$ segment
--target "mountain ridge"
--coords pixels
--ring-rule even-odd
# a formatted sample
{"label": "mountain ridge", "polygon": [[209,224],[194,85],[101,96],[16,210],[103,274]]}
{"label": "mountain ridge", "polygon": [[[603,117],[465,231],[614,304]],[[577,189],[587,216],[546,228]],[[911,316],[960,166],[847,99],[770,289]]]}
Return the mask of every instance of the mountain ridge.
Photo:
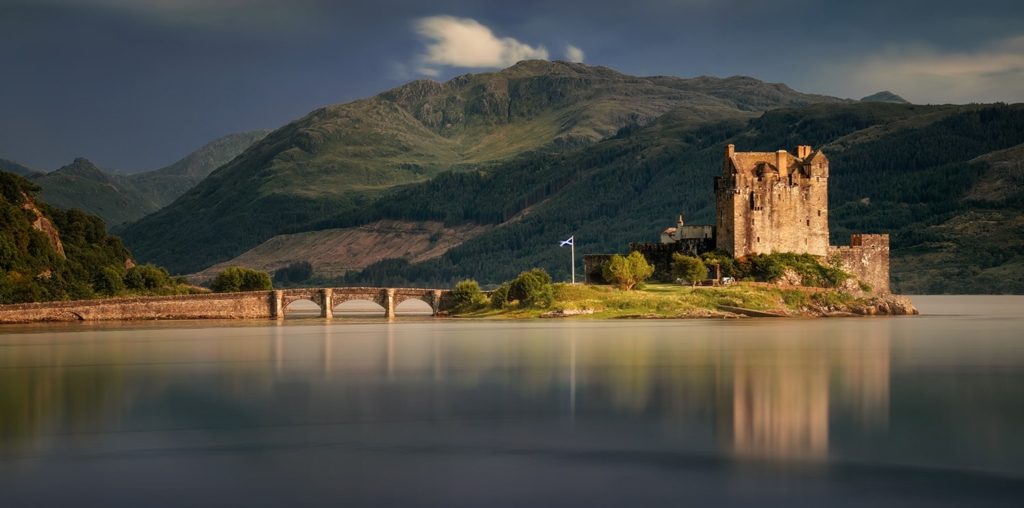
{"label": "mountain ridge", "polygon": [[156,170],[131,174],[100,168],[84,157],[78,157],[72,163],[50,172],[33,171],[24,175],[42,187],[41,198],[54,206],[66,209],[76,208],[100,216],[107,225],[114,225],[134,221],[169,204],[215,169],[267,134],[268,130],[257,130],[231,134],[217,138],[172,164]]}
{"label": "mountain ridge", "polygon": [[[695,123],[732,118],[749,118],[768,108],[826,102],[846,105],[850,100],[798,93],[784,85],[766,83],[750,78],[682,78],[630,76],[608,68],[565,62],[525,61],[499,71],[458,76],[443,83],[420,79],[369,98],[320,108],[272,132],[160,212],[116,230],[137,255],[163,264],[173,271],[192,272],[229,259],[275,235],[301,231],[305,226],[366,205],[395,185],[418,183],[445,171],[485,170],[491,165],[532,153],[572,150],[616,135],[621,129],[645,125],[671,110]],[[172,240],[187,239],[182,246]]]}

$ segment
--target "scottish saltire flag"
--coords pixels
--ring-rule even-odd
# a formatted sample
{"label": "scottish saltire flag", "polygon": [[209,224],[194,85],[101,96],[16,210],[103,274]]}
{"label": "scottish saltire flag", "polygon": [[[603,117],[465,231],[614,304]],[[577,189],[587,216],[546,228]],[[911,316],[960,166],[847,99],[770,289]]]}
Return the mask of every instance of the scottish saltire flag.
{"label": "scottish saltire flag", "polygon": [[569,239],[560,242],[560,247],[569,246],[573,246],[573,238],[575,237],[570,237]]}

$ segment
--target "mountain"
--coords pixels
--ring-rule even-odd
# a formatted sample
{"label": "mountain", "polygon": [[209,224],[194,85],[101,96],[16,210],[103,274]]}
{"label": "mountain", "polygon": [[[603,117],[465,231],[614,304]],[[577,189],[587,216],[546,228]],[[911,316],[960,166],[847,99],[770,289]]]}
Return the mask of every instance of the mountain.
{"label": "mountain", "polygon": [[17,174],[21,176],[28,177],[35,175],[42,174],[43,172],[23,165],[16,162],[4,159],[0,159],[0,171],[5,171]]}
{"label": "mountain", "polygon": [[911,103],[900,96],[888,91],[882,91],[865,97],[860,100],[860,102],[877,102],[892,103],[909,104]]}
{"label": "mountain", "polygon": [[[119,238],[107,235],[101,219],[78,210],[64,211],[50,206],[36,197],[40,189],[37,185],[16,174],[0,171],[0,215],[5,219],[0,222],[0,304],[38,301],[92,298],[94,294],[92,285],[105,268],[112,268],[120,274],[133,264],[130,254],[123,246]],[[81,171],[90,171],[83,163]]]}
{"label": "mountain", "polygon": [[270,130],[256,130],[225,135],[214,140],[169,166],[156,170],[129,175],[128,180],[159,209],[168,205],[197,184],[217,168],[229,162],[246,149],[269,134]]}
{"label": "mountain", "polygon": [[51,205],[66,209],[76,208],[99,216],[108,224],[114,225],[134,221],[165,206],[194,186],[216,168],[228,162],[251,145],[266,135],[269,131],[260,130],[233,134],[218,138],[171,165],[157,170],[133,174],[126,174],[99,168],[86,159],[78,158],[71,164],[49,173],[36,172],[25,175],[42,187],[41,197]]}
{"label": "mountain", "polygon": [[64,209],[77,209],[100,216],[106,223],[115,224],[134,220],[157,209],[155,204],[147,198],[123,175],[102,170],[86,159],[79,157],[70,164],[48,173],[35,176],[31,179],[43,189],[39,196],[53,206]]}
{"label": "mountain", "polygon": [[[314,267],[368,262],[367,256],[378,260],[329,283],[440,286],[470,277],[491,284],[510,279],[523,270],[538,266],[547,269],[557,281],[569,279],[568,254],[556,242],[574,234],[577,254],[625,252],[632,241],[658,241],[658,234],[681,213],[688,223],[712,223],[714,216],[713,176],[720,174],[723,145],[733,143],[742,151],[770,151],[803,143],[822,148],[831,159],[830,224],[833,245],[847,244],[851,233],[888,233],[892,236],[892,288],[905,293],[1024,293],[1024,105],[921,106],[879,103],[822,104],[801,108],[772,110],[753,120],[734,119],[695,125],[670,112],[645,127],[576,151],[534,154],[476,172],[446,172],[427,182],[399,187],[358,211],[341,214],[317,224],[316,246],[372,230],[385,223],[395,230],[397,222],[437,227],[435,241],[444,242],[447,232],[479,226],[471,238],[462,237],[452,248],[428,260],[415,249],[396,257],[393,250],[366,248],[361,258],[336,250],[332,260],[307,255],[312,246],[301,243],[314,233],[278,237],[236,259],[242,261],[257,259],[269,268],[303,260],[315,261]],[[422,241],[413,236],[408,242],[413,247]]]}
{"label": "mountain", "polygon": [[369,98],[319,109],[277,130],[216,171],[168,207],[137,222],[115,229],[139,256],[185,274],[228,260],[278,234],[308,231],[314,224],[367,207],[393,187],[421,182],[448,170],[464,172],[486,170],[495,164],[533,153],[552,154],[578,149],[646,125],[671,110],[678,121],[692,126],[725,119],[748,119],[767,109],[823,103],[842,104],[852,101],[799,93],[781,84],[765,83],[749,77],[718,78],[634,77],[606,68],[564,62],[526,61],[497,72],[464,75],[443,83],[421,79]]}

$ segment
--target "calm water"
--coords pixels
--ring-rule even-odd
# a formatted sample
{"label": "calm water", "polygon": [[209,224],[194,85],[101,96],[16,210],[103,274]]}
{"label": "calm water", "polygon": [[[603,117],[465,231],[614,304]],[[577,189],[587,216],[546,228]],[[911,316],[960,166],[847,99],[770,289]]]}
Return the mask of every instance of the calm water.
{"label": "calm water", "polygon": [[391,323],[299,320],[279,324],[259,322],[0,327],[0,506],[106,505],[111,506],[702,506],[707,504],[765,506],[1024,506],[1024,297],[917,297],[921,317],[798,320],[457,322],[412,318]]}

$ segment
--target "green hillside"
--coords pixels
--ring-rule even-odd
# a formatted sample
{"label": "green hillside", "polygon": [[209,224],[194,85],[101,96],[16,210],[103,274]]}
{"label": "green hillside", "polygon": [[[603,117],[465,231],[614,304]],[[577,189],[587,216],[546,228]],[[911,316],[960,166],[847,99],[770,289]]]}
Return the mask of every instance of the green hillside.
{"label": "green hillside", "polygon": [[172,164],[160,169],[128,175],[127,179],[146,198],[156,206],[155,210],[167,206],[201,181],[217,168],[229,162],[253,144],[268,135],[270,130],[256,130],[225,135],[214,140]]}
{"label": "green hillside", "polygon": [[[386,260],[346,277],[345,284],[446,285],[469,276],[488,284],[510,279],[522,270],[542,266],[557,279],[569,278],[568,252],[557,247],[558,241],[575,234],[577,254],[625,251],[630,241],[657,241],[658,233],[680,213],[691,223],[711,223],[714,207],[711,178],[720,172],[723,145],[733,142],[740,151],[770,151],[803,143],[824,148],[831,160],[830,223],[834,245],[846,243],[851,232],[891,233],[893,289],[905,292],[1024,292],[1024,178],[992,178],[1005,172],[1005,164],[1020,166],[1020,150],[1006,150],[1024,142],[1024,105],[921,106],[877,103],[822,105],[769,112],[749,121],[733,120],[695,126],[668,114],[644,129],[571,153],[539,155],[511,162],[484,172],[443,174],[430,182],[400,188],[360,212],[328,219],[317,227],[350,226],[382,218],[415,220],[476,221],[503,225],[462,244],[436,259],[411,265],[404,259]],[[1001,188],[999,193],[983,192],[994,179]]]}
{"label": "green hillside", "polygon": [[693,125],[733,118],[746,119],[768,109],[822,103],[849,103],[836,98],[798,93],[783,85],[765,83],[748,77],[718,78],[632,77],[607,68],[562,62],[528,61],[498,72],[464,75],[443,83],[421,79],[370,98],[320,109],[273,132],[162,211],[116,230],[141,258],[163,264],[178,272],[192,272],[231,258],[282,232],[298,231],[367,206],[393,186],[420,182],[449,170],[462,171],[478,170],[526,154],[570,151],[615,135],[621,129],[645,125],[672,109],[678,121]]}
{"label": "green hillside", "polygon": [[22,177],[0,170],[0,303],[9,303],[90,298],[94,296],[93,283],[104,268],[113,267],[123,273],[130,255],[118,238],[106,235],[105,226],[99,218],[77,210],[65,211],[49,206],[35,198],[40,188]]}
{"label": "green hillside", "polygon": [[141,193],[128,179],[126,175],[104,171],[85,158],[76,158],[72,163],[51,172],[36,176],[31,179],[42,188],[41,198],[53,206],[67,210],[78,209],[100,217],[108,224],[118,224],[134,220],[157,209],[157,205]]}
{"label": "green hillside", "polygon": [[53,206],[65,209],[76,208],[99,216],[108,224],[115,225],[134,221],[169,204],[194,186],[216,168],[228,162],[255,142],[264,137],[270,131],[263,130],[231,134],[217,139],[169,166],[157,170],[132,174],[126,174],[103,170],[84,158],[77,158],[73,163],[48,173],[34,171],[15,171],[29,178],[42,187],[41,197]]}

